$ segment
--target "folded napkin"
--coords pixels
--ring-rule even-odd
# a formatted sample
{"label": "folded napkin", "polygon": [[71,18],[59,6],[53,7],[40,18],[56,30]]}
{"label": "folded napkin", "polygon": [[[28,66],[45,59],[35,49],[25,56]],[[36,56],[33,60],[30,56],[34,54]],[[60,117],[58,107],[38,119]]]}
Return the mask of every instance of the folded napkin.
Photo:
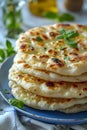
{"label": "folded napkin", "polygon": [[7,104],[1,96],[0,94],[0,130],[87,130],[87,126],[86,124],[84,125],[77,125],[73,126],[63,125],[54,125],[45,123],[29,118],[25,116],[19,115],[13,107]]}

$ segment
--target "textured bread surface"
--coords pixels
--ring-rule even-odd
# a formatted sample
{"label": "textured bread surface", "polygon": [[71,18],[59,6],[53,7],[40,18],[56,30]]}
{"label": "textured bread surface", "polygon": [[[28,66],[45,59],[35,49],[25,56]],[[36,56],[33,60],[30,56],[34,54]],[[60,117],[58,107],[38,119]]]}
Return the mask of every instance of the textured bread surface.
{"label": "textured bread surface", "polygon": [[[62,75],[72,75],[70,76],[80,75],[83,73],[87,72],[87,29],[86,31],[87,26],[80,25],[74,24],[55,24],[55,25],[40,27],[35,28],[27,31],[23,34],[20,37],[17,41],[17,43],[16,48],[18,53],[16,56],[14,61],[18,63],[25,62],[29,64],[31,66],[36,69],[45,70],[51,71]],[[56,38],[60,36],[61,36],[60,30],[61,30],[64,29],[67,33],[71,31],[76,31],[78,34],[79,35],[71,38],[69,39],[73,41],[75,40],[77,43],[77,47],[73,47],[69,45],[71,44],[66,44],[66,40],[64,38],[58,39]],[[67,58],[67,63],[66,61]]]}
{"label": "textured bread surface", "polygon": [[87,81],[87,73],[84,73],[78,76],[71,76],[63,75],[56,73],[45,70],[42,70],[34,69],[25,62],[26,63],[15,63],[14,66],[16,66],[21,72],[26,73],[41,79],[48,81],[58,82],[62,81],[71,82],[82,82]]}
{"label": "textured bread surface", "polygon": [[22,101],[26,105],[30,107],[42,110],[46,110],[53,111],[55,110],[67,113],[73,113],[87,110],[87,26],[83,25],[73,24],[53,24],[55,25],[50,25],[46,26],[38,27],[31,29],[20,35],[20,36],[16,43],[16,49],[17,53],[14,58],[13,60],[13,64],[10,69],[8,79],[9,77],[9,87],[11,88],[11,92],[13,96],[17,99]]}
{"label": "textured bread surface", "polygon": [[47,97],[53,97],[58,98],[56,97],[65,98],[81,98],[87,96],[87,82],[76,83],[68,82],[55,82],[47,81],[37,78],[26,73],[24,73],[20,71],[13,65],[11,69],[10,70],[9,76],[9,80],[13,80],[13,81],[17,82],[17,84],[22,86],[25,89],[38,95],[39,95]]}
{"label": "textured bread surface", "polygon": [[30,107],[36,108],[42,110],[57,110],[61,111],[70,107],[73,107],[75,105],[79,106],[77,105],[81,104],[83,105],[87,103],[87,97],[80,99],[69,99],[57,98],[59,99],[52,98],[48,98],[36,95],[23,89],[23,88],[18,86],[16,82],[10,81],[9,84],[10,85],[12,90],[11,91],[11,92],[15,98],[22,101],[27,105]]}

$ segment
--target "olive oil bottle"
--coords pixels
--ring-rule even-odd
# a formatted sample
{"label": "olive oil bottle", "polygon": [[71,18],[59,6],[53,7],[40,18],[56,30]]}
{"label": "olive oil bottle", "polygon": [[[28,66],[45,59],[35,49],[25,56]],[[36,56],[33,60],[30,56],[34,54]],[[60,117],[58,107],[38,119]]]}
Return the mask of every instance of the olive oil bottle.
{"label": "olive oil bottle", "polygon": [[58,11],[56,0],[29,0],[28,6],[30,11],[33,15],[39,16],[43,16],[43,14],[48,12],[57,13]]}

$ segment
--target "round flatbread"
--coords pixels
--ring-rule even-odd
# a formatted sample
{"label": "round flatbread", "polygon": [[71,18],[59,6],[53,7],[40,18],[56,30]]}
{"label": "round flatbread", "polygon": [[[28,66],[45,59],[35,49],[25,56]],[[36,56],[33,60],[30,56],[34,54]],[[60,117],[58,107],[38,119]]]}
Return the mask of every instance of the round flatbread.
{"label": "round flatbread", "polygon": [[75,83],[65,82],[61,81],[63,82],[56,82],[46,81],[35,77],[29,74],[24,73],[20,71],[13,65],[9,72],[9,80],[11,80],[17,82],[17,84],[30,92],[34,93],[41,96],[48,97],[52,97],[59,98],[57,97],[64,98],[81,98],[87,96],[87,82]]}
{"label": "round flatbread", "polygon": [[75,105],[71,107],[65,109],[61,109],[60,111],[66,113],[75,113],[83,111],[87,111],[87,104],[78,104],[76,105]]}
{"label": "round flatbread", "polygon": [[24,63],[18,63],[20,64],[16,63],[13,65],[16,66],[21,72],[32,75],[33,76],[47,81],[60,82],[60,81],[73,82],[82,82],[87,81],[87,73],[85,73],[79,76],[66,76],[55,73],[48,71],[44,70],[40,70],[34,69],[30,66],[28,65],[30,64]]}
{"label": "round flatbread", "polygon": [[[28,92],[24,89],[22,88],[24,87],[18,87],[20,86],[15,83],[16,82],[10,81],[9,84],[11,88],[11,92],[16,99],[20,100],[30,107],[35,108],[42,110],[57,110],[62,111],[63,109],[63,111],[71,107],[71,108],[75,105],[79,106],[77,105],[79,104],[83,105],[87,103],[87,99],[86,97],[81,99],[67,99],[57,98],[59,99],[52,98],[48,98],[40,96],[38,96],[30,92]],[[80,108],[76,111],[79,111],[79,109],[81,110]]]}
{"label": "round flatbread", "polygon": [[14,62],[18,62],[16,63],[23,62],[23,61],[27,63],[31,66],[36,69],[45,70],[57,73],[63,75],[72,75],[70,76],[80,75],[83,73],[87,72],[87,26],[80,25],[74,24],[57,24],[53,25],[34,28],[27,31],[23,34],[20,37],[17,41],[16,48],[18,53],[16,57],[15,58]]}

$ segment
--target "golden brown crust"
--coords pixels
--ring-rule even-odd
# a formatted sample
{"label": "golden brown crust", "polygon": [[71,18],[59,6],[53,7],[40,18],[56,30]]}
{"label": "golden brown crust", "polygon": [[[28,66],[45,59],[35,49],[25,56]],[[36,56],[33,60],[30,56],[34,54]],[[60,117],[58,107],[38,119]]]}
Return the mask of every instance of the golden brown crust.
{"label": "golden brown crust", "polygon": [[[50,69],[50,71],[55,72],[60,68],[60,70],[62,66],[63,70],[63,71],[59,72],[58,73],[66,75],[66,72],[63,73],[63,72],[65,68],[65,70],[74,65],[74,69],[76,67],[77,67],[76,71],[77,69],[81,70],[81,73],[78,71],[72,72],[73,70],[73,68],[70,68],[69,72],[67,72],[67,75],[79,75],[85,72],[87,72],[87,70],[84,64],[87,64],[87,26],[83,25],[73,24],[56,24],[54,25],[46,26],[42,27],[38,27],[27,31],[18,39],[17,44],[17,51],[19,52],[26,53],[25,58],[23,59],[27,59],[28,55],[33,55],[32,59],[33,61],[33,58],[36,59],[35,63],[36,69],[38,65],[36,65],[38,61],[38,63],[44,64],[44,65],[46,68],[43,69]],[[66,43],[66,39],[64,38],[57,39],[57,37],[62,35],[60,32],[61,29],[65,30],[66,34],[67,33],[71,31],[75,31],[78,35],[75,36],[70,38],[69,40],[77,42],[76,43],[76,47],[72,47],[74,46],[69,44],[71,43]],[[49,68],[47,68],[48,65]],[[83,68],[83,72],[82,70]],[[52,60],[53,59],[55,60]]]}
{"label": "golden brown crust", "polygon": [[[11,80],[17,82],[18,85],[23,87],[25,89],[29,91],[29,92],[33,92],[35,94],[46,97],[65,98],[81,98],[87,96],[87,82],[79,82],[81,83],[73,82],[69,82],[59,81],[61,82],[46,81],[40,78],[42,77],[39,77],[39,78],[26,73],[21,72],[23,71],[18,70],[16,66],[14,64],[13,67],[10,69],[9,74],[9,80]],[[32,70],[36,72],[34,73],[38,73],[34,70]]]}

